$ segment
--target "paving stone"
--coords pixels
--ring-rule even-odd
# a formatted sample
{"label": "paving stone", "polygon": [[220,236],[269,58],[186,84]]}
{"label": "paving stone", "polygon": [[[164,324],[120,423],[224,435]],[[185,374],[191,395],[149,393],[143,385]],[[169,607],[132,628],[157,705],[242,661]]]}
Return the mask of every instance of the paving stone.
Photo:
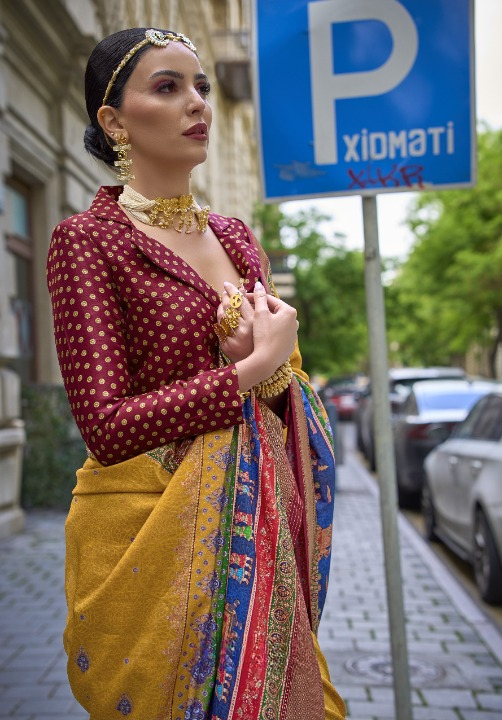
{"label": "paving stone", "polygon": [[426,639],[422,639],[418,640],[410,639],[408,642],[408,647],[409,653],[436,654],[443,654],[444,650],[441,644],[437,642],[429,641]]}
{"label": "paving stone", "polygon": [[22,714],[51,715],[64,714],[68,715],[69,710],[74,704],[74,700],[63,698],[44,698],[43,701],[35,699],[27,699],[26,701],[22,701],[16,712]]}
{"label": "paving stone", "polygon": [[434,689],[423,689],[423,696],[427,705],[434,707],[465,708],[476,708],[476,701],[472,693],[468,690]]}
{"label": "paving stone", "polygon": [[368,700],[370,689],[361,685],[353,686],[340,684],[335,681],[333,681],[340,695],[345,702],[352,700]]}
{"label": "paving stone", "polygon": [[348,703],[350,710],[350,715],[359,718],[362,714],[371,717],[377,717],[386,719],[386,720],[395,718],[394,703],[369,702],[357,701],[352,701]]}
{"label": "paving stone", "polygon": [[59,653],[55,650],[57,649],[50,646],[47,647],[45,653],[42,649],[38,652],[31,649],[26,649],[17,654],[16,656],[5,665],[5,670],[37,670],[35,669],[50,667],[57,660]]}
{"label": "paving stone", "polygon": [[446,652],[453,654],[457,654],[474,655],[481,653],[486,648],[482,642],[474,643],[469,643],[460,641],[455,643],[449,642],[444,643]]}
{"label": "paving stone", "polygon": [[38,684],[29,685],[15,684],[6,688],[4,692],[0,695],[2,702],[6,699],[14,699],[18,701],[30,699],[37,699],[42,700],[49,699],[54,691],[55,686],[46,685],[42,686]]}
{"label": "paving stone", "polygon": [[16,711],[22,701],[21,699],[11,698],[4,698],[3,695],[1,699],[2,703],[2,713],[12,716]]}
{"label": "paving stone", "polygon": [[477,693],[476,697],[479,704],[482,709],[491,710],[498,710],[502,717],[502,694],[495,694]]}
{"label": "paving stone", "polygon": [[74,702],[74,705],[70,708],[69,715],[69,720],[89,720],[89,716],[87,712],[78,703]]}
{"label": "paving stone", "polygon": [[459,716],[456,711],[450,709],[444,708],[418,707],[413,706],[413,720],[459,720]]}
{"label": "paving stone", "polygon": [[45,668],[34,670],[4,670],[2,671],[0,680],[2,684],[8,687],[20,685],[24,686],[37,684],[45,671]]}

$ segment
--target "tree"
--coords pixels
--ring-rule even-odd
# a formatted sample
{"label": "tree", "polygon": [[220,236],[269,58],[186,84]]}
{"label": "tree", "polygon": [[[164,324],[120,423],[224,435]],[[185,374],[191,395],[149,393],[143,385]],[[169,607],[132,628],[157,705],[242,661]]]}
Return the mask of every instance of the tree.
{"label": "tree", "polygon": [[352,373],[360,369],[366,361],[367,349],[364,290],[364,264],[362,252],[346,250],[339,238],[332,242],[319,232],[319,224],[328,218],[320,214],[314,209],[303,211],[292,217],[285,215],[277,205],[258,205],[255,210],[254,225],[265,250],[270,253],[283,250],[288,252],[290,265],[295,279],[295,297],[292,304],[297,308],[300,325],[299,340],[305,368],[309,373],[320,372],[333,375]]}
{"label": "tree", "polygon": [[402,307],[399,316],[393,318],[391,334],[399,342],[402,360],[429,363],[446,363],[463,356],[474,344],[489,351],[491,375],[495,377],[495,362],[497,349],[502,339],[502,133],[486,130],[479,135],[478,152],[478,181],[474,188],[420,194],[407,220],[416,237],[416,242],[408,259],[399,272],[392,289]]}

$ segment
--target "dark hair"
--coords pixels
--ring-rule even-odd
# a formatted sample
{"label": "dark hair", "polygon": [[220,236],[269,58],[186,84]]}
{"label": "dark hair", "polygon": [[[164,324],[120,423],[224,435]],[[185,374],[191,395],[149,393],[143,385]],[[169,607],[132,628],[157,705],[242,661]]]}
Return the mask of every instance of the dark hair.
{"label": "dark hair", "polygon": [[[90,56],[85,70],[85,92],[86,106],[90,121],[84,133],[84,146],[89,153],[113,168],[115,156],[97,119],[97,113],[102,104],[106,89],[114,72],[128,52],[137,44],[145,38],[145,31],[149,28],[135,28],[119,31],[105,38],[95,47]],[[119,109],[121,104],[125,85],[143,53],[149,50],[153,46],[148,44],[138,50],[119,73],[108,97],[106,104]],[[160,30],[165,33],[169,31]]]}

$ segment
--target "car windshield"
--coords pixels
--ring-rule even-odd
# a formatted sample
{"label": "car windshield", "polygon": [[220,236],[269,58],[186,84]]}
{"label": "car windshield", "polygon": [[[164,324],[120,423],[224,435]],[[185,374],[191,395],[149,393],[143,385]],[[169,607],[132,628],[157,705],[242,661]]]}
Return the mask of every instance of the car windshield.
{"label": "car windshield", "polygon": [[422,411],[443,410],[460,410],[470,408],[482,393],[473,391],[468,393],[452,393],[423,395],[418,398],[419,404]]}

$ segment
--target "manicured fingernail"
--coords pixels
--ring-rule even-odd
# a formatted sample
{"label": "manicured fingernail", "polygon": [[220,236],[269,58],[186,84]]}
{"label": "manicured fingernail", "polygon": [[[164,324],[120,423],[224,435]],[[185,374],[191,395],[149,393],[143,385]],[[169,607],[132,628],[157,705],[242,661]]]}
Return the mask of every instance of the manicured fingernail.
{"label": "manicured fingernail", "polygon": [[257,280],[254,287],[255,290],[262,290],[265,288],[259,280]]}
{"label": "manicured fingernail", "polygon": [[225,288],[226,289],[227,289],[231,287],[231,284],[229,282],[225,282],[223,283]]}

